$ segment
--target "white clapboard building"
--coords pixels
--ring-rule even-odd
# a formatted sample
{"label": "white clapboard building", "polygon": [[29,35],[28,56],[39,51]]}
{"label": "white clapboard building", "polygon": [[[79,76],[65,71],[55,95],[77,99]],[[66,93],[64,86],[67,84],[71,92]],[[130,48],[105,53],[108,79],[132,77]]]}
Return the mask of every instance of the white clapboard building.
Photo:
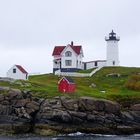
{"label": "white clapboard building", "polygon": [[27,80],[28,78],[28,72],[20,65],[15,65],[13,66],[9,69],[7,73],[7,77],[10,78],[16,79],[19,80],[17,79],[22,80]]}
{"label": "white clapboard building", "polygon": [[55,46],[53,52],[52,56],[54,57],[53,62],[53,72],[58,71],[56,70],[60,70],[62,72],[73,72],[83,68],[83,60],[82,62],[83,57],[83,53],[82,46],[80,45],[74,45],[72,41],[71,44],[69,44],[65,46]]}
{"label": "white clapboard building", "polygon": [[106,60],[95,60],[87,62],[83,62],[83,56],[84,58],[82,46],[80,45],[74,45],[73,42],[72,42],[66,46],[55,46],[53,52],[52,56],[54,57],[53,62],[53,72],[60,70],[62,72],[74,72],[80,69],[86,69],[84,70],[95,68],[107,66],[119,66],[119,53],[118,42],[120,39],[117,35],[116,37],[116,32],[115,34],[113,30],[112,31],[109,35],[105,37],[105,41],[107,42],[106,50],[107,50],[106,56]]}

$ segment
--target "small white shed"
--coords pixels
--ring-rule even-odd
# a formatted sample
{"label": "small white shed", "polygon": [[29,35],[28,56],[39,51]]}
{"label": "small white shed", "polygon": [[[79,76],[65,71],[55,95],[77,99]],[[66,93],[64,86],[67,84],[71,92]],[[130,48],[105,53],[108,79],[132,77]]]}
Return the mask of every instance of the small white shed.
{"label": "small white shed", "polygon": [[28,79],[28,73],[22,66],[18,65],[15,65],[9,69],[7,73],[7,77],[15,79],[26,80]]}

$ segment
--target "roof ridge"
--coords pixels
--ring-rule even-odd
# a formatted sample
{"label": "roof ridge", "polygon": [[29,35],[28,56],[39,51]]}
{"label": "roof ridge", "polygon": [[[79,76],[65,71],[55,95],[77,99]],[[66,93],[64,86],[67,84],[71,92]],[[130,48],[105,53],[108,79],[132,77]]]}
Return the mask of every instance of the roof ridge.
{"label": "roof ridge", "polygon": [[14,65],[23,73],[28,74],[28,72],[20,65],[16,65],[18,64]]}

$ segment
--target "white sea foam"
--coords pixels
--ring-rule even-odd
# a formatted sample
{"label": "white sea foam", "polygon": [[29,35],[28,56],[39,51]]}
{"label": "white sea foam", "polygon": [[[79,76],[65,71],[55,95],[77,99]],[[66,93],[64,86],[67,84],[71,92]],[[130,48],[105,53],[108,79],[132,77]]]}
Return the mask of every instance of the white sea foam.
{"label": "white sea foam", "polygon": [[[98,136],[98,137],[116,137],[117,135],[104,135],[104,134],[93,134],[93,133],[86,134],[86,133],[76,132],[76,133],[70,133],[70,134],[63,135],[63,136]],[[62,135],[61,136],[62,136]]]}
{"label": "white sea foam", "polygon": [[134,134],[135,137],[140,137],[140,134]]}
{"label": "white sea foam", "polygon": [[93,136],[97,136],[100,137],[98,136],[103,137],[116,137],[118,135],[110,135],[98,134],[88,134]]}
{"label": "white sea foam", "polygon": [[67,135],[69,136],[77,136],[84,135],[86,134],[79,132],[75,132],[77,133],[71,133]]}

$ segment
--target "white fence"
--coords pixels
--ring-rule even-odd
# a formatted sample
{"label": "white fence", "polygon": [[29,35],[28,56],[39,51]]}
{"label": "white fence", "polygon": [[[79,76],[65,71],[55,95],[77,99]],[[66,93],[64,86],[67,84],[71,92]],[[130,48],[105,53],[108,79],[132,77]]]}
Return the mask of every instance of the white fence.
{"label": "white fence", "polygon": [[99,67],[95,69],[90,73],[84,73],[70,72],[60,72],[60,70],[56,71],[55,74],[56,75],[62,76],[66,76],[79,77],[90,77],[102,68],[104,66],[100,67]]}

